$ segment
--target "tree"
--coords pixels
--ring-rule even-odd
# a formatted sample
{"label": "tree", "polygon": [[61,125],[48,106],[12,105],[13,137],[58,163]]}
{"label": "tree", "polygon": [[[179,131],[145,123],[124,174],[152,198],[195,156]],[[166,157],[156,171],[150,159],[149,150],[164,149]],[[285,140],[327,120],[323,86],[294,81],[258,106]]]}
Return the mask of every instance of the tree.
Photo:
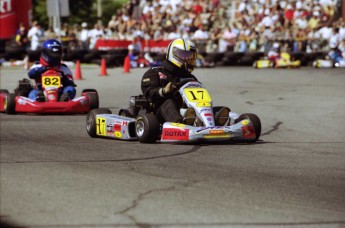
{"label": "tree", "polygon": [[[62,23],[67,23],[71,25],[76,23],[77,24],[81,24],[84,20],[90,24],[97,23],[97,0],[69,0],[70,13],[70,17],[62,17],[61,20]],[[129,0],[101,0],[102,4],[102,9],[103,15],[101,19],[105,26],[111,18],[111,16],[115,14],[117,10],[123,6]],[[38,0],[33,0],[33,20],[37,20],[44,28],[48,28],[50,20],[47,15],[46,1]]]}

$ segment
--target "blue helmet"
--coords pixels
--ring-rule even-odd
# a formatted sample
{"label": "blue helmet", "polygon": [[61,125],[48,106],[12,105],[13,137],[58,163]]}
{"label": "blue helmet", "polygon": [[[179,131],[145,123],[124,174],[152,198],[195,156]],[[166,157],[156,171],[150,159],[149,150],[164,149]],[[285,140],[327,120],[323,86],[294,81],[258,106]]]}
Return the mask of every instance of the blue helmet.
{"label": "blue helmet", "polygon": [[46,40],[42,45],[42,50],[41,55],[44,60],[51,66],[58,66],[61,64],[62,56],[62,46],[60,42],[58,40],[54,39],[48,39],[50,40]]}

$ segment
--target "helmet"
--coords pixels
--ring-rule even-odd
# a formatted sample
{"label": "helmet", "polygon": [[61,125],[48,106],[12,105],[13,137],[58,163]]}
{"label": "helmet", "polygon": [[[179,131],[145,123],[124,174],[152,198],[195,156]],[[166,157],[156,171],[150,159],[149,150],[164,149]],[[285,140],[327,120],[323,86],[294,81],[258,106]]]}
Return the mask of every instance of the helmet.
{"label": "helmet", "polygon": [[197,50],[195,46],[191,41],[184,39],[174,39],[169,45],[166,51],[166,58],[167,60],[183,70],[190,72],[192,72],[194,69],[196,62],[197,54]]}
{"label": "helmet", "polygon": [[50,40],[46,40],[42,45],[42,52],[41,54],[44,60],[51,66],[56,66],[60,65],[62,57],[62,46],[60,42],[58,40],[54,39],[48,39]]}

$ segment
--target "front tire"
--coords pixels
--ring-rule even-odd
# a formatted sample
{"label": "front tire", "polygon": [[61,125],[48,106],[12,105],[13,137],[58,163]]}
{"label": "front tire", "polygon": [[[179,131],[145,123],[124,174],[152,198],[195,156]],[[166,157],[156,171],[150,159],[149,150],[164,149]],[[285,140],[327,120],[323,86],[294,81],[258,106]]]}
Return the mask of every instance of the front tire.
{"label": "front tire", "polygon": [[97,128],[96,115],[101,114],[112,114],[112,113],[109,109],[105,108],[100,108],[98,109],[94,109],[89,112],[86,118],[86,130],[89,135],[90,136],[94,138],[95,137],[97,137]]}
{"label": "front tire", "polygon": [[87,92],[86,95],[88,97],[90,106],[90,110],[97,109],[99,108],[99,99],[97,91],[96,93],[94,92]]}
{"label": "front tire", "polygon": [[154,143],[157,139],[160,133],[160,124],[158,119],[155,115],[147,113],[148,114],[139,115],[136,120],[135,125],[135,129],[138,140],[142,143]]}
{"label": "front tire", "polygon": [[237,123],[241,121],[249,118],[252,123],[253,124],[256,136],[255,139],[251,140],[251,142],[256,142],[259,138],[261,134],[261,122],[258,116],[254,114],[250,113],[243,113],[245,114],[241,114],[238,119],[236,119],[235,123]]}
{"label": "front tire", "polygon": [[6,114],[14,114],[16,113],[15,108],[16,104],[15,97],[16,97],[14,93],[7,93],[5,97],[4,104],[4,110]]}

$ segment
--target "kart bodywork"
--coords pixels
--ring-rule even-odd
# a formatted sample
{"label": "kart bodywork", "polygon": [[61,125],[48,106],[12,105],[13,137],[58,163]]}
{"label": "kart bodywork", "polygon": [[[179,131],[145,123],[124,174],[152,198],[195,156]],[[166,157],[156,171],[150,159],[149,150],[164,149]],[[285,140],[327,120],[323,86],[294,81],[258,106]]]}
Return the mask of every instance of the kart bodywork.
{"label": "kart bodywork", "polygon": [[13,93],[9,93],[8,90],[1,89],[0,94],[0,112],[4,112],[8,114],[23,113],[38,113],[42,114],[47,113],[68,113],[72,114],[81,113],[88,113],[92,109],[98,108],[99,106],[98,94],[96,90],[92,89],[87,89],[83,90],[80,97],[71,100],[65,101],[59,101],[59,91],[61,84],[56,75],[50,75],[47,77],[42,77],[42,81],[46,80],[46,84],[43,85],[45,97],[43,101],[32,100],[27,97],[28,93],[33,89],[33,87],[28,79],[19,80],[19,84]]}
{"label": "kart bodywork", "polygon": [[256,68],[260,69],[263,68],[297,68],[301,66],[301,61],[299,60],[292,60],[290,54],[285,52],[282,52],[279,58],[275,60],[263,59],[258,60],[253,63],[253,67]]}
{"label": "kart bodywork", "polygon": [[339,62],[335,63],[330,59],[318,59],[313,62],[313,67],[318,68],[329,68],[338,67],[340,68],[345,67],[345,62]]}
{"label": "kart bodywork", "polygon": [[[249,113],[240,115],[232,112],[226,107],[213,107],[211,97],[201,83],[195,81],[191,81],[182,86],[178,91],[180,94],[187,108],[194,108],[196,116],[192,125],[170,122],[160,123],[155,115],[149,112],[143,113],[131,117],[121,109],[119,115],[112,114],[110,110],[105,108],[96,109],[89,112],[86,119],[86,130],[91,137],[103,137],[126,140],[138,140],[143,143],[152,143],[159,139],[162,142],[178,142],[221,141],[236,141],[253,142],[257,141],[261,133],[261,123],[259,118],[254,114]],[[220,110],[219,114],[214,113],[214,110]]]}

